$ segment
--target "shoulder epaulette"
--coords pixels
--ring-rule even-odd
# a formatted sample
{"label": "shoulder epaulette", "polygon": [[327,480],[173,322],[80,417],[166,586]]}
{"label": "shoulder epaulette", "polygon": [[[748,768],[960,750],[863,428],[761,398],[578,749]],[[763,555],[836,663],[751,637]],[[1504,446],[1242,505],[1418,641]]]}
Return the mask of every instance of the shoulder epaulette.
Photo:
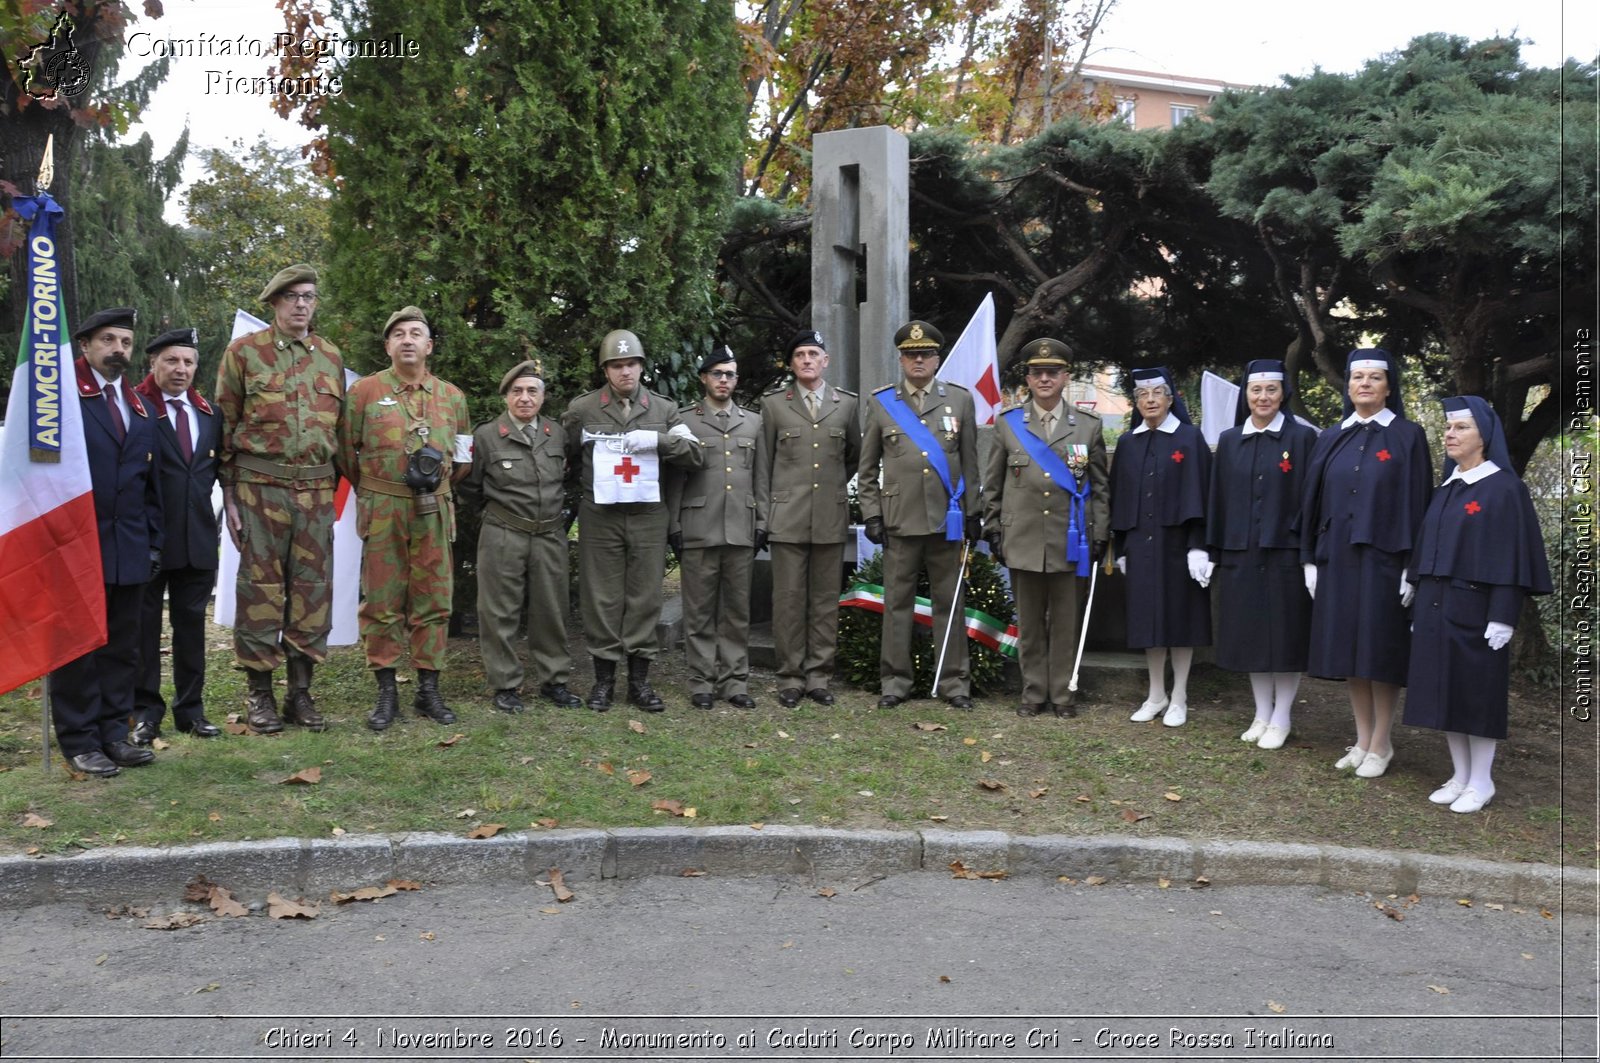
{"label": "shoulder epaulette", "polygon": [[877,394],[887,390],[891,390],[896,386],[891,382],[873,390],[872,394]]}
{"label": "shoulder epaulette", "polygon": [[963,391],[969,391],[970,389],[958,383],[951,381],[941,379],[939,382],[947,386],[959,389]]}
{"label": "shoulder epaulette", "polygon": [[834,388],[834,390],[846,396],[853,398],[857,398],[859,397],[857,393],[843,388]]}
{"label": "shoulder epaulette", "polygon": [[761,393],[762,397],[774,395],[781,393],[791,386],[790,381],[780,381]]}

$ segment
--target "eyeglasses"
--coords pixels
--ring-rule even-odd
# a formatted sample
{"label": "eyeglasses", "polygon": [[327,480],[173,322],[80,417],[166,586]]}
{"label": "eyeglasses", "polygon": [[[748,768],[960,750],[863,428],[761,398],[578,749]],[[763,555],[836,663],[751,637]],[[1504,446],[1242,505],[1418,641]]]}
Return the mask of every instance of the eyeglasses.
{"label": "eyeglasses", "polygon": [[733,370],[714,370],[707,370],[707,374],[715,379],[735,379],[737,376],[737,372]]}
{"label": "eyeglasses", "polygon": [[933,350],[915,350],[913,351],[901,351],[901,357],[914,360],[931,359],[938,359],[938,352]]}
{"label": "eyeglasses", "polygon": [[318,299],[317,293],[313,292],[284,292],[279,296],[285,300],[294,303],[307,305],[314,304]]}
{"label": "eyeglasses", "polygon": [[1061,368],[1047,367],[1030,367],[1027,371],[1027,375],[1045,378],[1052,378],[1059,377],[1063,372]]}

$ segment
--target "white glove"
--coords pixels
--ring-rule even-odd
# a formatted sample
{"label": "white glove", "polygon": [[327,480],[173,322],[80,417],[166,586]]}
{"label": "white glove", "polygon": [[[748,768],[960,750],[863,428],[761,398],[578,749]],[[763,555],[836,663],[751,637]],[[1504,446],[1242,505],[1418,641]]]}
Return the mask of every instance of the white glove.
{"label": "white glove", "polygon": [[1126,556],[1120,556],[1116,558],[1115,566],[1119,573],[1125,576],[1126,574]]}
{"label": "white glove", "polygon": [[694,443],[698,445],[700,441],[686,425],[680,423],[672,426],[668,431],[667,435]]}
{"label": "white glove", "polygon": [[1402,573],[1400,584],[1400,596],[1402,607],[1409,607],[1414,599],[1415,591],[1415,586]]}
{"label": "white glove", "polygon": [[1313,563],[1305,563],[1303,567],[1304,579],[1305,585],[1309,595],[1314,598],[1315,596],[1318,579],[1318,573],[1317,566]]}
{"label": "white glove", "polygon": [[657,449],[658,439],[658,434],[655,430],[637,429],[625,433],[624,442],[629,453],[638,453],[653,452]]}
{"label": "white glove", "polygon": [[1209,560],[1207,552],[1201,549],[1189,549],[1186,555],[1189,574],[1201,588],[1207,588],[1215,565]]}
{"label": "white glove", "polygon": [[1484,635],[1491,650],[1497,651],[1503,648],[1509,643],[1514,630],[1511,626],[1498,622],[1489,622]]}

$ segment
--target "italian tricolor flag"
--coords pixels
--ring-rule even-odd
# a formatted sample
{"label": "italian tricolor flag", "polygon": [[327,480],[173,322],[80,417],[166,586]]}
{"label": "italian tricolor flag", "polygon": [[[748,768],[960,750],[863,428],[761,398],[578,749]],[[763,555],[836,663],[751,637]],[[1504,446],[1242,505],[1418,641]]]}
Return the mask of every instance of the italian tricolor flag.
{"label": "italian tricolor flag", "polygon": [[[1018,652],[1018,632],[1015,624],[1007,626],[995,618],[977,609],[969,607],[965,609],[965,628],[968,638],[981,643],[1009,657],[1015,657]],[[840,606],[866,609],[881,614],[884,610],[882,585],[855,584],[840,596]],[[926,627],[932,628],[932,608],[930,599],[920,596],[915,599],[915,622]]]}
{"label": "italian tricolor flag", "polygon": [[24,326],[0,440],[0,649],[0,694],[13,690],[107,642],[103,573],[91,481],[65,313],[53,228],[65,212],[45,193],[13,199],[13,205],[30,225],[26,249],[28,268]]}

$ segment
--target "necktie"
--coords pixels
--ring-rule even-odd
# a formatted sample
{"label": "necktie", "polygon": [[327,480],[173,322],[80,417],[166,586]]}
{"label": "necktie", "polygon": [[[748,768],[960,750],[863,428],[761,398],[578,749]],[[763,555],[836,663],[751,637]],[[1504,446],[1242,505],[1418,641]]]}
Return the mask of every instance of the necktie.
{"label": "necktie", "polygon": [[917,389],[913,391],[913,398],[915,407],[919,415],[925,412],[925,407],[926,391],[922,389]]}
{"label": "necktie", "polygon": [[1055,419],[1055,414],[1048,412],[1044,412],[1041,417],[1041,422],[1044,432],[1044,439],[1049,442],[1053,437],[1053,427]]}
{"label": "necktie", "polygon": [[630,399],[625,398],[621,400],[621,409],[624,422],[630,417],[632,404]]}
{"label": "necktie", "polygon": [[716,415],[720,423],[721,430],[726,433],[728,425],[729,414],[727,410],[719,410]]}
{"label": "necktie", "polygon": [[114,393],[114,385],[109,384],[102,390],[107,400],[111,419],[115,433],[119,441],[124,440],[126,436],[126,426]]}
{"label": "necktie", "polygon": [[817,395],[813,390],[806,393],[806,403],[808,414],[814,422],[818,417],[820,405]]}
{"label": "necktie", "polygon": [[174,422],[181,455],[186,463],[192,462],[193,453],[193,444],[184,402],[180,399],[171,399],[170,403],[174,408]]}

